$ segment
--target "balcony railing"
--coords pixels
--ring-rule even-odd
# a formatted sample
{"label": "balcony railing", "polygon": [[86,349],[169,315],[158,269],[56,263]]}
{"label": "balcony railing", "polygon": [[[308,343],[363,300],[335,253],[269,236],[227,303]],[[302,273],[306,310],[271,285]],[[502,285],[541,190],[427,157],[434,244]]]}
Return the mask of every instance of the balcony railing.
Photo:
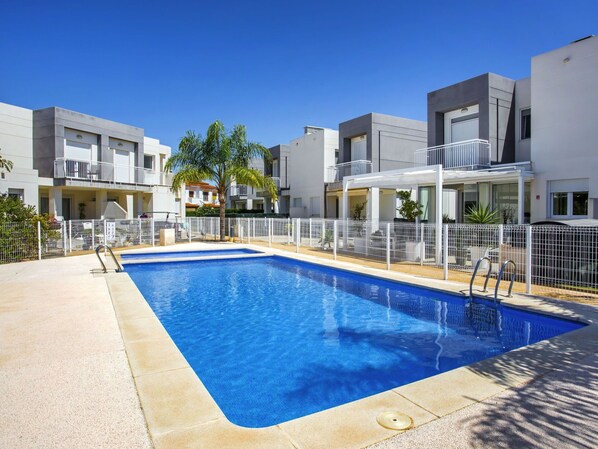
{"label": "balcony railing", "polygon": [[342,163],[328,168],[327,176],[325,182],[340,182],[346,176],[358,175],[370,173],[372,172],[372,162],[367,160],[359,160]]}
{"label": "balcony railing", "polygon": [[234,185],[229,188],[229,196],[233,197],[234,196],[247,196],[247,186],[245,185]]}
{"label": "balcony railing", "polygon": [[491,149],[489,141],[478,139],[470,140],[416,150],[414,157],[416,166],[443,165],[443,169],[477,170],[490,167],[491,163]]}
{"label": "balcony railing", "polygon": [[95,162],[75,160],[71,159],[59,158],[54,161],[54,177],[60,179],[65,178],[79,180],[150,185],[169,185],[171,178],[170,173],[159,172],[149,169],[127,165],[123,165],[104,162]]}
{"label": "balcony railing", "polygon": [[[267,189],[263,188],[257,188],[256,191],[256,195],[259,196],[270,196],[270,192]],[[280,192],[281,186],[281,179],[278,177],[271,177],[271,178],[274,183],[276,187],[277,192]]]}

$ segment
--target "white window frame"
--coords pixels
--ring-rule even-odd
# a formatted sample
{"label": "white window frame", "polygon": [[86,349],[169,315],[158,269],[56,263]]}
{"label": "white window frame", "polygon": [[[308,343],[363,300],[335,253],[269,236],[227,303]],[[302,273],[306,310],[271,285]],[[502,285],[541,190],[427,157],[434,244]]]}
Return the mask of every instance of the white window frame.
{"label": "white window frame", "polygon": [[[587,218],[589,214],[581,215],[573,215],[573,197],[574,193],[581,193],[581,191],[570,191],[568,192],[550,192],[550,209],[551,217],[554,218],[568,219],[575,218]],[[555,214],[554,209],[554,194],[561,194],[566,193],[567,195],[567,215],[559,215]],[[585,191],[584,191],[586,193],[590,193]]]}

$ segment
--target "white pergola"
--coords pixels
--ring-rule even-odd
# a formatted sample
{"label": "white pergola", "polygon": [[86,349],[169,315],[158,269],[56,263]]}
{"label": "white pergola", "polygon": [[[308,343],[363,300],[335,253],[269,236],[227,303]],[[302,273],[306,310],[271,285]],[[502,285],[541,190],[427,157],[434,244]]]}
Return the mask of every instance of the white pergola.
{"label": "white pergola", "polygon": [[[359,175],[347,176],[343,178],[342,218],[346,221],[348,214],[348,193],[350,189],[365,188],[370,190],[374,199],[378,198],[379,189],[403,189],[416,188],[422,185],[434,185],[436,196],[435,204],[436,208],[435,218],[436,240],[436,260],[440,260],[440,256],[442,237],[442,193],[444,184],[484,182],[518,182],[518,209],[517,220],[520,225],[524,222],[524,186],[525,180],[533,178],[533,173],[515,165],[508,167],[504,166],[493,169],[468,171],[464,170],[443,170],[442,164],[421,167],[386,171]],[[377,204],[372,206],[378,208]]]}

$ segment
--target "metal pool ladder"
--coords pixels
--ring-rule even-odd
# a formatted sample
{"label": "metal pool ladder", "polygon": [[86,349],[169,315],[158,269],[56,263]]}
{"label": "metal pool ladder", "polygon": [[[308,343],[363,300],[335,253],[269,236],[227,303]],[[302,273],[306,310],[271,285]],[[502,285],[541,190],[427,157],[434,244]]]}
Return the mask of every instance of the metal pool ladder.
{"label": "metal pool ladder", "polygon": [[111,249],[108,245],[101,244],[96,247],[95,251],[96,255],[102,266],[103,273],[107,273],[107,269],[105,264],[101,258],[100,254],[99,256],[99,251],[103,248],[109,252],[116,266],[115,272],[122,272],[123,270],[122,266],[119,263],[114,255],[112,250]]}
{"label": "metal pool ladder", "polygon": [[[516,271],[516,264],[510,259],[505,261],[502,265],[498,275],[494,293],[494,304],[498,303],[498,292],[499,286],[505,269],[510,263],[513,267],[513,270],[511,276],[508,292],[506,297],[511,298],[512,296],[512,290],[514,282]],[[479,259],[476,264],[471,278],[470,280],[469,293],[470,300],[473,299],[473,284],[479,268],[481,264],[484,260],[487,260],[489,264],[489,268],[487,273],[482,292],[487,293],[487,286],[490,276],[492,268],[492,263],[489,257],[485,256]]]}
{"label": "metal pool ladder", "polygon": [[511,275],[510,283],[507,295],[508,299],[512,297],[512,290],[514,282],[516,271],[516,265],[513,261],[509,259],[503,263],[499,272],[495,288],[494,299],[495,305],[498,300],[498,290],[502,277],[504,271],[506,267],[510,264],[514,267]]}
{"label": "metal pool ladder", "polygon": [[487,285],[490,277],[492,266],[491,259],[487,256],[482,256],[477,262],[474,269],[472,276],[470,280],[469,293],[470,299],[474,298],[473,297],[473,284],[479,268],[481,264],[484,260],[488,261],[489,266],[484,285],[482,292],[487,292]]}

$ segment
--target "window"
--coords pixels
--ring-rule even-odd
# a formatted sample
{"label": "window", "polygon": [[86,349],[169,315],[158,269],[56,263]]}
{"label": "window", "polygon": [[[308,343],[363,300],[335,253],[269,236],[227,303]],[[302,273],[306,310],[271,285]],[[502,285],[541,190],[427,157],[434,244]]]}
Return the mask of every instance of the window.
{"label": "window", "polygon": [[568,180],[559,180],[549,181],[549,187],[551,216],[562,218],[574,218],[587,217],[588,213],[589,189],[589,179],[570,179]]}
{"label": "window", "polygon": [[15,189],[9,188],[8,191],[8,196],[12,198],[21,199],[19,200],[24,201],[24,189]]}
{"label": "window", "polygon": [[194,193],[196,193],[192,190],[191,189],[188,193],[189,198],[193,198],[194,197]]}
{"label": "window", "polygon": [[552,194],[552,216],[575,217],[580,217],[587,216],[588,212],[588,199],[589,197],[588,192],[556,192]]}
{"label": "window", "polygon": [[293,198],[293,207],[295,208],[299,208],[303,207],[302,202],[302,198]]}
{"label": "window", "polygon": [[209,201],[209,192],[203,192],[203,201],[205,202]]}
{"label": "window", "polygon": [[520,124],[521,132],[521,140],[527,139],[531,138],[531,108],[521,109],[521,120]]}
{"label": "window", "polygon": [[154,156],[150,155],[144,155],[144,168],[149,170],[153,170],[154,166]]}

